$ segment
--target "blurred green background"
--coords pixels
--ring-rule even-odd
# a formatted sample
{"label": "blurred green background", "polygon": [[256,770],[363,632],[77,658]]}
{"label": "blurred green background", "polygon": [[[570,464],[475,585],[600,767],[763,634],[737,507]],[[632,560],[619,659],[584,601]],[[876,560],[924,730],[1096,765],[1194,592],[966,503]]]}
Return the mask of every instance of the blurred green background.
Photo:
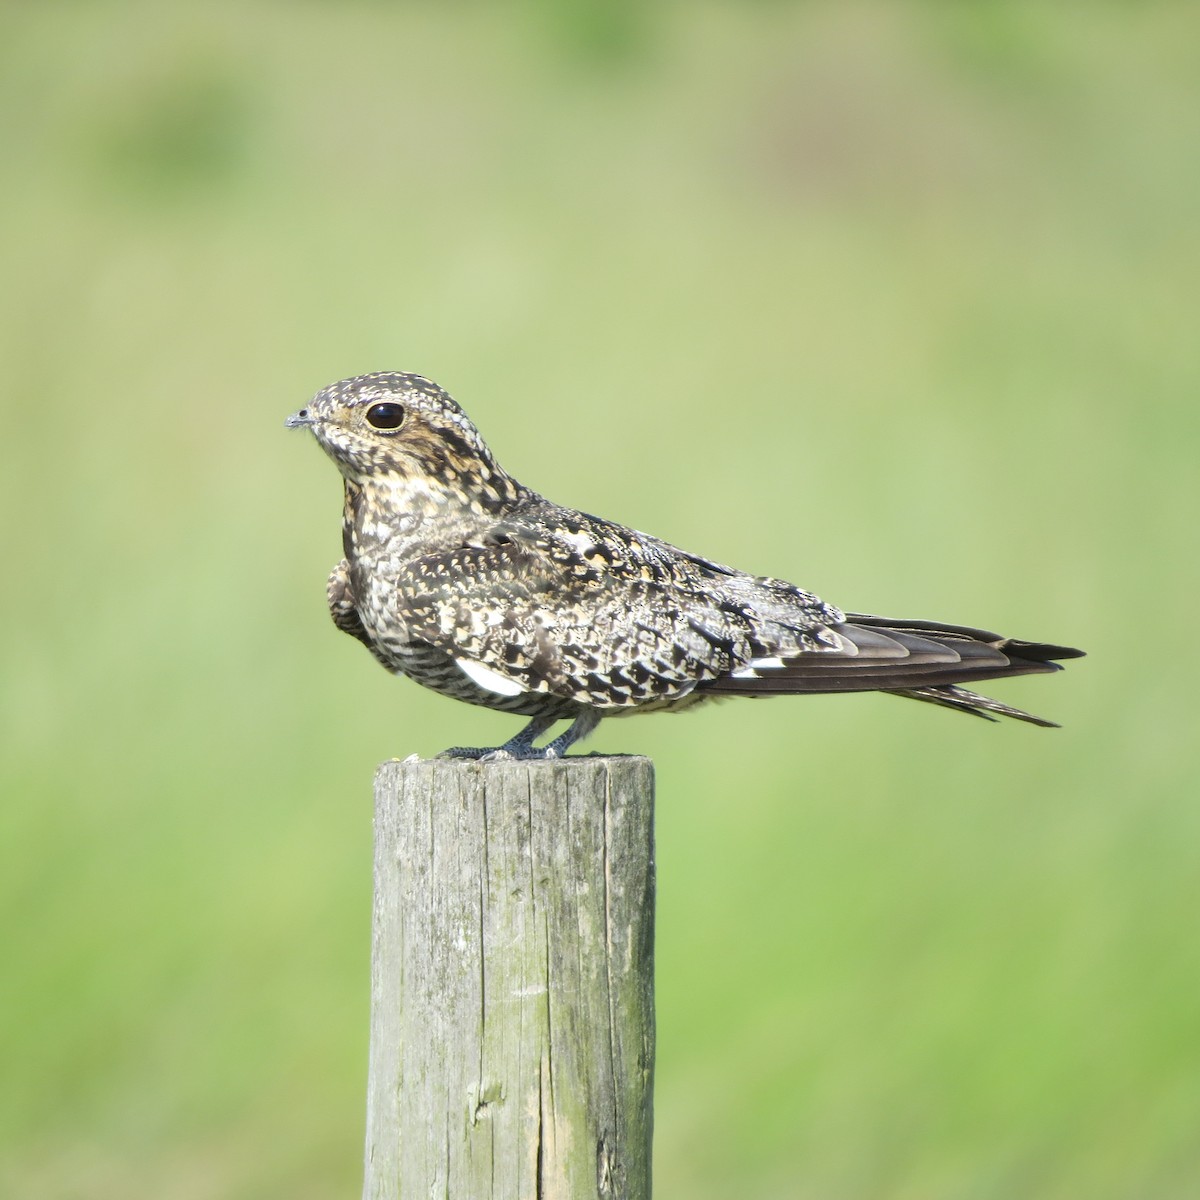
{"label": "blurred green background", "polygon": [[7,5],[0,16],[0,333],[4,380],[0,1061],[0,1194],[25,1198],[313,1198],[357,1194],[364,1118],[372,769],[384,757],[505,739],[518,725],[391,679],[327,621],[322,584],[339,548],[339,482],[331,463],[281,421],[327,381],[372,369],[421,370],[452,390],[513,473],[548,494],[746,568],[791,578],[852,609],[970,622],[1085,647],[1093,655],[1056,679],[1014,680],[995,692],[1066,727],[995,726],[880,696],[746,703],[601,727],[589,748],[653,754],[659,777],[657,1192],[661,1197],[859,1200],[1184,1198],[1200,1194],[1200,822],[1195,699],[1200,360],[1200,7],[1184,4],[312,3]]}

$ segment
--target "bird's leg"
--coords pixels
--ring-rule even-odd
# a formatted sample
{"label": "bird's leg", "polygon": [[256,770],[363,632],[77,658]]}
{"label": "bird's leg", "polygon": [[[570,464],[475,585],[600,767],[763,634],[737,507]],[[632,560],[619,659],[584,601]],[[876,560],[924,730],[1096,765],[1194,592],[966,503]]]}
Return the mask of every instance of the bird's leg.
{"label": "bird's leg", "polygon": [[590,734],[602,720],[599,713],[590,709],[585,709],[564,732],[544,747],[538,754],[546,758],[556,758],[564,756],[571,745]]}
{"label": "bird's leg", "polygon": [[498,748],[478,747],[453,747],[440,753],[437,757],[483,760],[528,759],[544,757],[546,752],[534,749],[533,743],[542,733],[556,722],[557,717],[537,716],[531,720],[529,724],[507,742]]}
{"label": "bird's leg", "polygon": [[544,731],[554,724],[557,718],[541,716],[535,718],[515,736],[497,749],[464,747],[455,747],[442,752],[438,757],[460,758],[491,761],[556,759],[564,756],[571,745],[593,731],[601,719],[600,714],[592,710],[583,710],[567,729],[543,748],[535,748],[533,743]]}

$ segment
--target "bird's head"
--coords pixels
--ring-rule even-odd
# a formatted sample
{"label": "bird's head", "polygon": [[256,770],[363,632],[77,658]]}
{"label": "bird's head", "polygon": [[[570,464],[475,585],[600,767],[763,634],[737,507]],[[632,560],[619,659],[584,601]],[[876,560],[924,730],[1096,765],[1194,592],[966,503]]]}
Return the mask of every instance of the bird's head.
{"label": "bird's head", "polygon": [[285,420],[288,428],[308,427],[347,480],[357,484],[403,482],[456,493],[489,509],[512,500],[519,486],[499,467],[474,425],[448,393],[426,378],[413,374],[381,372],[341,380],[319,391],[307,406]]}

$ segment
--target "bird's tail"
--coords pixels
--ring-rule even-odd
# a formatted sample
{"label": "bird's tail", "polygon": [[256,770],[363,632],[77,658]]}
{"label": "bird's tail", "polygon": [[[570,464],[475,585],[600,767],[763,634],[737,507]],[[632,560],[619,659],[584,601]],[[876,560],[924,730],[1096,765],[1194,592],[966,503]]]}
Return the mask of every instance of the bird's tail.
{"label": "bird's tail", "polygon": [[926,621],[899,620],[849,613],[843,623],[831,628],[845,643],[842,651],[809,651],[791,657],[758,660],[748,668],[703,685],[710,692],[754,696],[877,690],[963,711],[991,720],[1001,715],[1052,728],[1054,723],[961,687],[963,682],[982,681],[1029,673],[1047,673],[1061,669],[1058,660],[1081,657],[1084,652],[1070,647],[1010,639],[986,630]]}

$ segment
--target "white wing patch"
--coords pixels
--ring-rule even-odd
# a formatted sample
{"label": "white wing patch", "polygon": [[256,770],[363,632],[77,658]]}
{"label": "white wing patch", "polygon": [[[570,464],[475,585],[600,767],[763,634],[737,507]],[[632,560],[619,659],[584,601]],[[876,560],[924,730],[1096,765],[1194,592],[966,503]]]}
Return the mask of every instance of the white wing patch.
{"label": "white wing patch", "polygon": [[517,696],[528,690],[524,685],[500,674],[477,662],[459,657],[455,662],[459,669],[476,684],[485,690],[501,696]]}
{"label": "white wing patch", "polygon": [[748,665],[731,673],[731,678],[744,679],[750,679],[759,678],[759,670],[780,669],[785,665],[781,658],[776,656],[752,659]]}

